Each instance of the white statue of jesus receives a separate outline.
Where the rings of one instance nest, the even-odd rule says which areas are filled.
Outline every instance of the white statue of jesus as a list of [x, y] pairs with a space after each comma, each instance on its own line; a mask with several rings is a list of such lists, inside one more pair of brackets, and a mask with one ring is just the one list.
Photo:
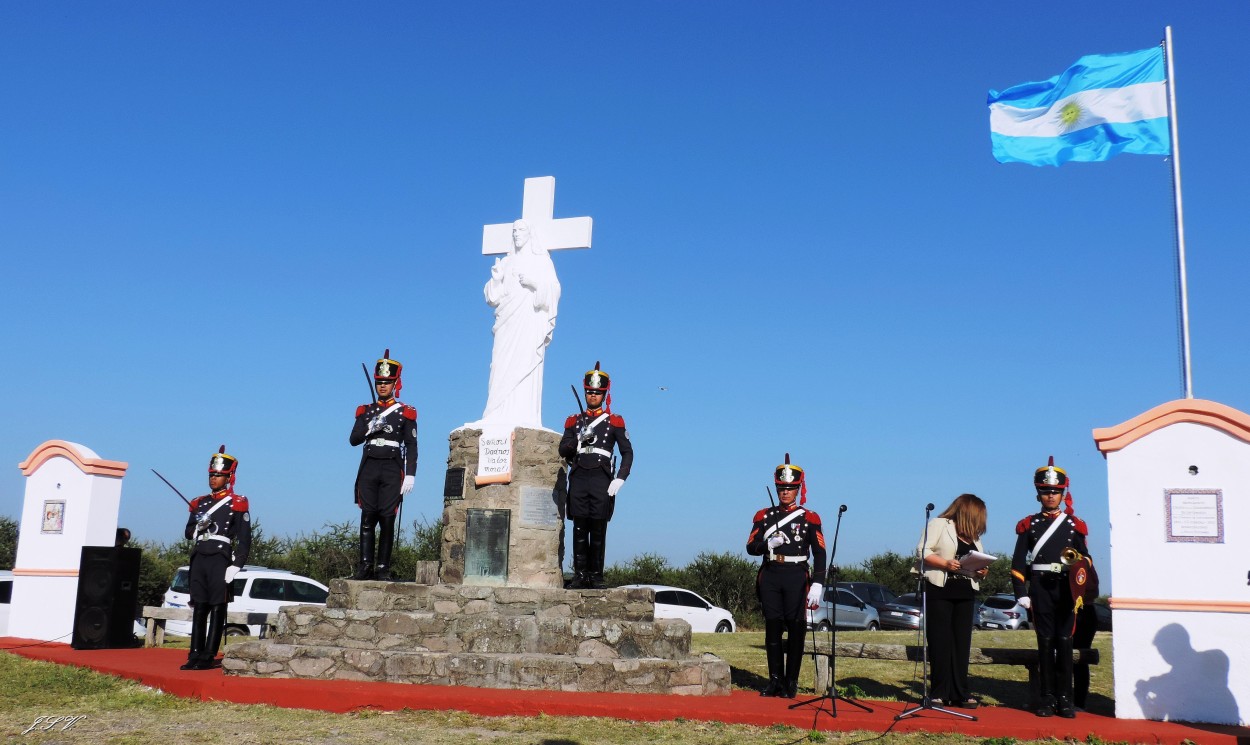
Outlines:
[[512, 223], [512, 252], [494, 262], [491, 275], [484, 287], [485, 300], [494, 310], [493, 343], [487, 402], [482, 420], [465, 425], [472, 428], [542, 428], [541, 406], [545, 352], [552, 339], [561, 289], [551, 257], [525, 219]]

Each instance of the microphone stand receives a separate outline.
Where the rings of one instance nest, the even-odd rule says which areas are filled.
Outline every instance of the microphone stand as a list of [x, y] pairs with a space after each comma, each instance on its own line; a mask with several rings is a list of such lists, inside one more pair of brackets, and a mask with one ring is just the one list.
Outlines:
[[914, 715], [925, 710], [931, 710], [959, 717], [971, 721], [978, 721], [976, 716], [950, 710], [934, 704], [930, 695], [929, 680], [927, 625], [927, 595], [924, 559], [924, 549], [928, 544], [927, 535], [931, 512], [934, 508], [934, 503], [927, 503], [925, 511], [925, 518], [922, 542], [918, 557], [920, 570], [918, 588], [922, 601], [922, 611], [920, 632], [923, 640], [922, 685], [923, 695], [920, 703], [894, 716], [895, 722]]
[[[836, 671], [836, 601], [831, 608], [830, 618], [829, 641], [830, 645], [828, 682], [825, 692], [820, 696], [793, 704], [787, 708], [791, 709], [819, 702], [817, 713], [824, 711], [823, 702], [830, 701], [830, 708], [827, 712], [833, 717], [837, 717], [836, 704], [839, 699], [870, 713], [874, 710], [859, 702], [836, 693], [835, 685]], [[834, 590], [836, 599], [836, 581], [830, 585], [828, 575], [836, 573], [834, 559], [836, 555], [837, 543], [842, 515], [847, 509], [846, 505], [840, 505], [832, 545], [828, 560], [828, 569], [826, 575], [826, 596], [830, 588]], [[813, 628], [812, 647], [813, 668], [817, 658], [815, 632]]]

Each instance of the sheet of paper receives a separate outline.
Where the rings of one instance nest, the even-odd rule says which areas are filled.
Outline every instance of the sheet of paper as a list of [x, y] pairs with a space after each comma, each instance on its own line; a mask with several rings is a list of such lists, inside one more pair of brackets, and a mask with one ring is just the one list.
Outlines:
[[997, 560], [996, 556], [978, 551], [974, 550], [961, 557], [957, 557], [961, 564], [961, 568], [957, 573], [966, 576], [973, 577], [977, 571], [987, 567]]

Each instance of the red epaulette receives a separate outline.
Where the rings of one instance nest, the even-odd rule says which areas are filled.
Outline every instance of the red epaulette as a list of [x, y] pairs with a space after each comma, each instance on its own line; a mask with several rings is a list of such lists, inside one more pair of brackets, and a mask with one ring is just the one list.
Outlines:
[[609, 421], [610, 425], [616, 428], [620, 429], [624, 429], [626, 425], [624, 419], [620, 416], [612, 413], [609, 417]]
[[770, 508], [765, 508], [758, 511], [753, 519], [753, 522], [759, 522], [763, 520], [766, 516]]
[[204, 496], [200, 496], [195, 498], [190, 502], [189, 507], [189, 512], [194, 512], [198, 506], [204, 498]]
[[571, 415], [566, 418], [565, 424], [565, 429], [575, 426], [579, 415]]
[[364, 414], [368, 407], [368, 405], [361, 404], [363, 405], [358, 406], [355, 413], [355, 417], [359, 417]]
[[1070, 518], [1077, 532], [1083, 535], [1088, 535], [1088, 526], [1081, 518], [1071, 515]]
[[1024, 534], [1030, 527], [1033, 516], [1029, 515], [1019, 521], [1016, 526], [1016, 534]]
[[809, 524], [813, 524], [817, 525], [821, 524], [821, 520], [819, 516], [816, 512], [810, 510], [806, 510], [804, 517], [805, 521]]
[[414, 421], [416, 421], [417, 417], [417, 413], [416, 409], [405, 404], [402, 408], [402, 416], [407, 419]]
[[236, 512], [247, 512], [249, 509], [248, 497], [238, 494], [231, 494], [231, 509]]

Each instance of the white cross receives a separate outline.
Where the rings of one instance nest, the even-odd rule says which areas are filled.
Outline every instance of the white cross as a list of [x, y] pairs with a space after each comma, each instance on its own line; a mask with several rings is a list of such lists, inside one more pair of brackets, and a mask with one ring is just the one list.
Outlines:
[[[555, 180], [553, 176], [525, 178], [522, 217], [527, 222], [532, 233], [538, 237], [540, 245], [547, 250], [591, 248], [592, 218], [582, 217], [554, 219], [554, 202]], [[514, 248], [511, 223], [485, 225], [483, 229], [482, 253], [486, 255], [511, 253]]]

